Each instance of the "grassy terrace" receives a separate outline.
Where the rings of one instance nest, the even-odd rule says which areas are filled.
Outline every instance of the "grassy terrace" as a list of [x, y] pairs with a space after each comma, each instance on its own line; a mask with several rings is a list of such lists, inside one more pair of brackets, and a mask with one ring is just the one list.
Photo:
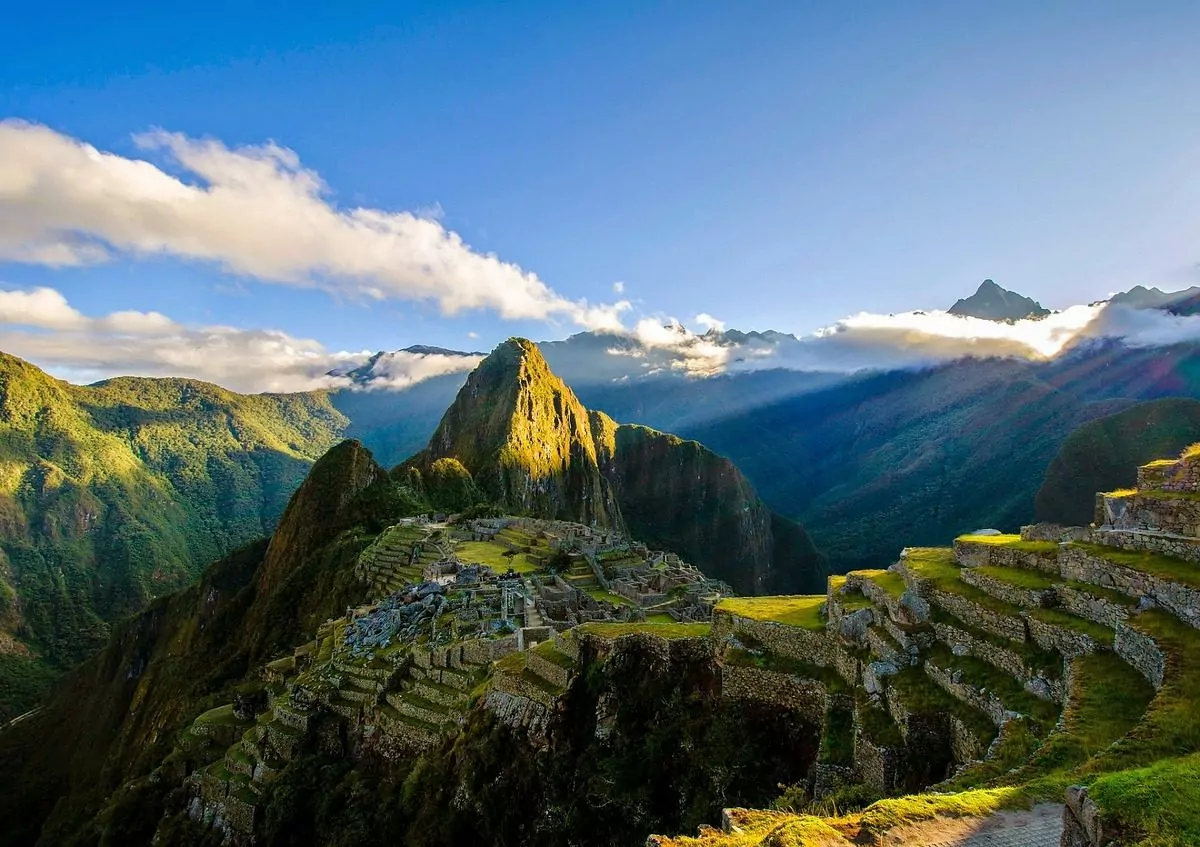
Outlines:
[[1018, 655], [1029, 669], [1042, 671], [1048, 679], [1059, 679], [1063, 674], [1063, 657], [1054, 650], [1043, 650], [1034, 641], [1017, 642], [986, 631], [977, 629], [951, 615], [943, 610], [935, 608], [933, 612], [933, 618], [936, 622], [950, 626], [966, 633], [976, 640], [984, 641]]
[[518, 573], [536, 573], [541, 569], [529, 560], [526, 553], [511, 554], [502, 544], [492, 541], [462, 541], [457, 544], [455, 552], [463, 562], [487, 565], [497, 571], [506, 571], [510, 566]]
[[1200, 565], [1160, 554], [1150, 552], [1122, 550], [1110, 547], [1082, 542], [1073, 542], [1072, 546], [1109, 562], [1158, 577], [1200, 589]]
[[1037, 553], [1055, 553], [1058, 548], [1058, 543], [1050, 541], [1023, 541], [1019, 534], [981, 535], [968, 534], [957, 537], [957, 541], [968, 543], [1002, 546], [1026, 552]]
[[894, 687], [901, 701], [911, 712], [925, 714], [943, 712], [955, 715], [979, 738], [986, 743], [996, 736], [997, 729], [990, 719], [979, 710], [961, 701], [943, 689], [929, 677], [921, 666], [907, 668], [889, 678], [888, 682]]
[[873, 583], [898, 600], [907, 588], [901, 576], [894, 572], [882, 569], [875, 570], [861, 570], [850, 573]]
[[1132, 608], [1137, 606], [1138, 600], [1120, 591], [1093, 584], [1071, 580], [1058, 583], [1064, 586], [1099, 599], [1115, 604]]
[[646, 634], [668, 639], [707, 637], [711, 631], [711, 623], [652, 623], [647, 621], [626, 623], [612, 622], [591, 622], [582, 624], [574, 629], [581, 633], [588, 633], [607, 638], [617, 638], [625, 635], [638, 634]]
[[840, 675], [832, 669], [768, 652], [761, 652], [735, 648], [725, 650], [722, 659], [725, 664], [741, 667], [752, 667], [779, 673], [791, 674], [806, 679], [811, 679], [824, 684], [830, 692], [842, 692], [847, 690], [847, 685]]
[[1027, 715], [1044, 730], [1049, 730], [1059, 718], [1059, 706], [1049, 701], [1041, 700], [1028, 692], [1010, 675], [981, 659], [971, 656], [955, 656], [947, 646], [939, 643], [925, 656], [927, 661], [944, 670], [961, 671], [963, 682], [977, 689], [985, 689], [995, 694], [1007, 709]]
[[958, 564], [951, 548], [912, 548], [904, 562], [910, 573], [919, 578], [930, 580], [941, 591], [958, 595], [988, 610], [1015, 618], [1020, 616], [1020, 608], [998, 599], [977, 588], [962, 581], [961, 576], [962, 567]]
[[608, 602], [618, 606], [627, 605], [633, 605], [628, 599], [602, 588], [597, 587], [584, 589], [587, 594], [596, 600]]
[[726, 598], [719, 601], [714, 611], [724, 612], [754, 620], [775, 622], [799, 628], [811, 630], [822, 630], [826, 624], [820, 609], [826, 600], [826, 595], [785, 595], [777, 596]]
[[979, 574], [990, 577], [998, 581], [1018, 588], [1035, 591], [1042, 591], [1050, 589], [1058, 581], [1049, 575], [1039, 571], [999, 566], [988, 565], [974, 568]]
[[570, 669], [575, 666], [575, 662], [567, 655], [559, 651], [552, 641], [546, 641], [536, 646], [532, 651], [536, 653], [542, 658], [559, 667], [566, 669]]
[[1051, 608], [1035, 608], [1028, 611], [1030, 617], [1046, 623], [1089, 636], [1100, 645], [1112, 646], [1115, 635], [1114, 631], [1106, 626], [1059, 609]]

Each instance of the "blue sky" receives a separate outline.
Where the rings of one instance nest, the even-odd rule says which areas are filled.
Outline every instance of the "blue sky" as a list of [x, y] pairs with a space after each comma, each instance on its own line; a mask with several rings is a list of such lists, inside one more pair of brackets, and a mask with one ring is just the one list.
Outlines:
[[[1197, 281], [1197, 203], [1200, 199], [1200, 6], [1181, 3], [857, 3], [215, 3], [198, 7], [163, 4], [27, 4], [10, 11], [0, 38], [0, 117], [21, 118], [120, 157], [144, 159], [195, 183], [179, 165], [138, 147], [132, 136], [157, 128], [236, 147], [276, 141], [323, 178], [331, 205], [431, 214], [473, 248], [536, 274], [559, 297], [596, 303], [632, 300], [626, 319], [713, 314], [733, 327], [806, 333], [851, 313], [947, 307], [987, 277], [1060, 308], [1139, 283], [1177, 289]], [[181, 323], [277, 329], [335, 350], [394, 348], [413, 343], [485, 348], [509, 334], [559, 338], [580, 328], [568, 318], [502, 320], [491, 307], [446, 316], [436, 303], [272, 284], [201, 261], [128, 256], [118, 249], [102, 263], [60, 268], [29, 261], [0, 262], [0, 288], [52, 287], [89, 317], [121, 310], [158, 311]], [[12, 208], [0, 213], [0, 230], [22, 213]]]

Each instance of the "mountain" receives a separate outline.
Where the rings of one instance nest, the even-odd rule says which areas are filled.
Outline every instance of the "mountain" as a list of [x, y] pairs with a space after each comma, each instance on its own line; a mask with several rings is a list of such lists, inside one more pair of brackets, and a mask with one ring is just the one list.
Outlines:
[[741, 591], [752, 593], [787, 590], [816, 583], [823, 573], [823, 562], [802, 529], [768, 509], [735, 465], [699, 444], [641, 426], [617, 424], [605, 414], [586, 410], [569, 387], [552, 372], [537, 345], [523, 339], [512, 339], [498, 346], [469, 377], [424, 449], [397, 471], [416, 488], [426, 489], [428, 477], [453, 475], [477, 487], [482, 498], [506, 510], [631, 530], [636, 538], [677, 553]]
[[[128, 776], [149, 774], [169, 753], [175, 736], [196, 714], [254, 688], [247, 671], [278, 651], [302, 643], [327, 618], [341, 614], [360, 594], [352, 572], [357, 556], [393, 514], [379, 490], [389, 486], [386, 473], [361, 445], [350, 440], [332, 448], [315, 465], [291, 499], [272, 538], [244, 546], [206, 569], [197, 584], [154, 601], [142, 612], [115, 624], [105, 647], [67, 677], [43, 709], [0, 735], [0, 765], [23, 790], [0, 795], [0, 845], [33, 843], [64, 844], [99, 811]], [[120, 836], [112, 843], [130, 843]]]
[[887, 565], [899, 551], [899, 543], [923, 545], [986, 526], [1012, 530], [1035, 519], [1034, 499], [1044, 474], [1068, 435], [1083, 424], [1153, 398], [1200, 396], [1200, 353], [1193, 344], [1143, 350], [1101, 343], [1045, 363], [1006, 359], [967, 359], [922, 370], [860, 375], [834, 386], [681, 429], [681, 435], [698, 440], [734, 461], [770, 507], [805, 526], [835, 572]]
[[1051, 312], [1040, 305], [1037, 301], [1003, 288], [990, 279], [985, 279], [973, 296], [958, 300], [948, 311], [952, 314], [996, 321], [1013, 321], [1031, 317], [1035, 318], [1047, 316]]
[[437, 427], [426, 450], [411, 459], [411, 466], [426, 473], [439, 460], [456, 460], [465, 468], [490, 501], [510, 510], [604, 526], [621, 526], [620, 516], [607, 479], [602, 475], [589, 415], [568, 387], [552, 372], [535, 344], [521, 338], [502, 343], [473, 371]]
[[1095, 492], [1132, 488], [1136, 481], [1138, 467], [1162, 456], [1178, 455], [1189, 445], [1200, 442], [1200, 400], [1172, 398], [1141, 403], [1115, 414], [1096, 419], [1078, 428], [1069, 435], [1050, 464], [1035, 498], [1035, 511], [1037, 520], [1069, 525], [1085, 525], [1091, 522], [1095, 509]]
[[65, 668], [92, 654], [106, 640], [110, 623], [142, 608], [149, 600], [192, 582], [205, 564], [272, 529], [290, 495], [318, 456], [329, 448], [349, 422], [331, 405], [327, 393], [243, 396], [193, 380], [121, 378], [83, 387], [67, 384], [12, 356], [0, 354], [0, 592], [0, 720], [26, 708], [36, 699], [36, 681], [48, 682], [47, 668]]
[[1163, 309], [1170, 310], [1173, 306], [1194, 300], [1200, 296], [1200, 287], [1194, 286], [1184, 290], [1172, 292], [1164, 292], [1157, 288], [1149, 288], [1139, 285], [1124, 292], [1119, 293], [1110, 298], [1107, 302], [1114, 305], [1123, 305], [1139, 309]]

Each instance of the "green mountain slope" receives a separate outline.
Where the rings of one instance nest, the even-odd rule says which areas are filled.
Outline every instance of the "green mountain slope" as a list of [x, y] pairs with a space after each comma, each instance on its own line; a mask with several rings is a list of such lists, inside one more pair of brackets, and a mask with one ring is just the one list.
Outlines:
[[[0, 651], [0, 691], [9, 689], [3, 681], [31, 673], [24, 663], [63, 668], [87, 656], [104, 643], [110, 623], [143, 607], [148, 600], [190, 583], [205, 564], [272, 529], [287, 500], [315, 458], [328, 449], [348, 423], [323, 394], [243, 396], [194, 380], [122, 378], [84, 387], [67, 384], [14, 357], [0, 354]], [[29, 704], [28, 697], [0, 699], [0, 720]]]
[[125, 778], [150, 771], [170, 751], [175, 735], [196, 715], [254, 686], [247, 672], [282, 646], [290, 647], [303, 641], [323, 621], [356, 600], [353, 563], [391, 512], [380, 490], [390, 487], [384, 471], [362, 446], [350, 440], [335, 447], [313, 466], [310, 475], [292, 498], [271, 541], [260, 540], [209, 566], [195, 585], [152, 602], [144, 611], [115, 625], [106, 647], [66, 677], [50, 701], [36, 713], [0, 734], [0, 766], [21, 791], [0, 793], [0, 844], [27, 844], [40, 837], [48, 844], [74, 843], [77, 836], [88, 844], [88, 823]]
[[731, 458], [770, 506], [803, 524], [837, 571], [883, 566], [894, 560], [902, 544], [925, 545], [985, 526], [1013, 531], [1034, 519], [1034, 499], [1044, 474], [1068, 434], [1089, 421], [1115, 413], [1138, 402], [1169, 396], [1200, 396], [1200, 356], [1194, 346], [1136, 350], [1113, 345], [1086, 349], [1047, 363], [1012, 360], [964, 360], [929, 369], [860, 376], [837, 386], [684, 429], [682, 433]]
[[1094, 511], [1095, 492], [1131, 488], [1136, 481], [1136, 468], [1159, 457], [1178, 455], [1186, 446], [1200, 441], [1200, 401], [1176, 398], [1142, 403], [1118, 413], [1089, 422], [1071, 433], [1049, 466], [1035, 500], [1037, 520], [1073, 525], [1085, 525], [1091, 522]]

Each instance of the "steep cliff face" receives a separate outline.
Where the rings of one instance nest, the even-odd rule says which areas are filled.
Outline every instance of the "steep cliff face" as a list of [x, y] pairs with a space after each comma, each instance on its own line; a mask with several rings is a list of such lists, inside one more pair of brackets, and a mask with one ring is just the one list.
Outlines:
[[611, 473], [623, 515], [632, 535], [652, 545], [670, 549], [698, 564], [711, 576], [727, 581], [743, 594], [815, 590], [824, 576], [819, 555], [800, 527], [772, 513], [733, 463], [697, 443], [639, 426], [623, 425], [615, 428]]
[[425, 472], [439, 459], [455, 458], [470, 472], [479, 488], [493, 501], [516, 511], [604, 526], [621, 526], [620, 516], [609, 485], [600, 472], [588, 415], [571, 390], [552, 373], [536, 346], [525, 339], [511, 339], [498, 346], [470, 376], [430, 440], [428, 448], [407, 463]]

